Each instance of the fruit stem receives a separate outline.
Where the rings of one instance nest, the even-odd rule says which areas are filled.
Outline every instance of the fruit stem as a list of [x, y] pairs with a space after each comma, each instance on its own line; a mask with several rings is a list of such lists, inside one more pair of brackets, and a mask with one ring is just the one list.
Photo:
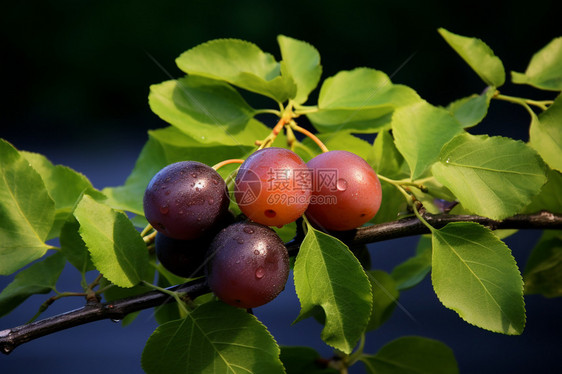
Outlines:
[[216, 164], [212, 167], [215, 171], [222, 167], [226, 165], [233, 164], [241, 164], [245, 161], [241, 159], [229, 159], [220, 162]]
[[510, 96], [501, 94], [497, 91], [494, 98], [505, 101], [525, 106], [528, 105], [533, 105], [539, 108], [544, 111], [548, 109], [548, 106], [553, 104], [553, 100], [548, 100], [538, 101], [530, 99], [523, 98]]
[[178, 293], [164, 288], [162, 288], [149, 282], [143, 280], [142, 283], [146, 286], [153, 289], [157, 290], [174, 298], [182, 312], [186, 315], [190, 314], [189, 313], [186, 303]]
[[292, 120], [289, 124], [290, 128], [303, 134], [308, 137], [317, 144], [324, 154], [325, 153], [329, 151], [328, 149], [322, 141], [315, 135], [306, 129], [302, 128], [303, 127], [298, 126], [294, 120]]
[[436, 229], [427, 222], [423, 217], [418, 210], [422, 205], [420, 201], [415, 200], [413, 205], [413, 209], [414, 213], [419, 220], [433, 233]]
[[404, 196], [408, 204], [412, 203], [411, 202], [411, 197], [406, 191], [402, 185], [406, 183], [388, 178], [380, 174], [377, 174], [377, 177], [381, 180], [390, 184], [391, 184], [397, 188]]

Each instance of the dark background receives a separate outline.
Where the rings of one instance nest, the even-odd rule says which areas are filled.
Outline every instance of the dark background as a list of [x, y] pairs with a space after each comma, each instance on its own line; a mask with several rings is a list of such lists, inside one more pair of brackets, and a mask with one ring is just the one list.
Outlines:
[[[2, 5], [0, 20], [1, 69], [3, 90], [0, 118], [0, 135], [20, 149], [44, 153], [52, 162], [67, 165], [87, 175], [97, 188], [122, 184], [130, 171], [150, 129], [164, 127], [164, 123], [151, 113], [147, 100], [149, 85], [182, 75], [173, 62], [180, 53], [200, 43], [214, 38], [231, 37], [249, 40], [279, 58], [276, 36], [282, 34], [312, 43], [322, 56], [323, 79], [340, 71], [366, 65], [388, 73], [394, 82], [409, 85], [433, 105], [444, 105], [460, 97], [481, 92], [485, 86], [435, 31], [442, 26], [455, 33], [482, 38], [503, 61], [507, 71], [524, 71], [532, 54], [562, 33], [559, 15], [553, 8], [555, 1], [488, 1], [483, 3], [440, 1], [325, 1], [321, 2], [193, 1], [13, 1]], [[367, 352], [374, 352], [390, 340], [403, 335], [419, 335], [442, 340], [453, 349], [463, 373], [543, 373], [560, 372], [562, 302], [558, 299], [550, 300], [537, 296], [527, 297], [527, 328], [521, 337], [501, 336], [469, 325], [439, 303], [427, 278], [420, 286], [401, 295], [400, 304], [409, 314], [398, 308], [388, 323], [368, 336]], [[107, 320], [61, 332], [21, 346], [9, 356], [0, 358], [0, 373], [123, 373], [141, 373], [140, 357], [145, 341], [156, 326], [151, 311], [144, 311], [131, 326], [123, 328]], [[325, 357], [332, 353], [319, 337], [320, 326], [312, 319], [290, 327], [299, 310], [291, 279], [285, 292], [273, 302], [255, 311], [281, 345], [314, 345]], [[523, 108], [495, 101], [486, 120], [475, 131], [527, 139], [528, 117]], [[415, 239], [403, 239], [370, 246], [374, 268], [388, 270], [414, 252]], [[0, 330], [27, 322], [47, 296], [33, 296], [13, 313], [0, 319]], [[539, 232], [519, 233], [507, 241], [522, 270]], [[506, 84], [503, 93], [540, 99], [553, 97], [532, 89]], [[66, 267], [58, 291], [77, 290], [79, 280], [77, 271]], [[44, 315], [51, 315], [81, 306], [82, 300], [60, 300]], [[0, 277], [2, 289], [12, 277]]]

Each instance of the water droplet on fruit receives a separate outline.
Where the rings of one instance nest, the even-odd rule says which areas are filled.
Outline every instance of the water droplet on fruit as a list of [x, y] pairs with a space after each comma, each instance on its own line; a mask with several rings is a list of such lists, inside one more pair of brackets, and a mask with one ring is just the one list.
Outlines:
[[342, 191], [342, 192], [346, 190], [348, 185], [347, 181], [345, 179], [341, 178], [337, 180], [336, 185], [337, 190]]
[[245, 227], [244, 226], [243, 231], [248, 234], [253, 234], [254, 232], [255, 231], [251, 228], [249, 227]]
[[168, 214], [169, 211], [169, 207], [167, 206], [161, 206], [160, 209], [160, 213], [164, 215]]
[[199, 175], [196, 173], [191, 173], [191, 175], [194, 179], [195, 178]]
[[111, 319], [112, 322], [116, 323], [120, 323], [122, 321], [119, 319]]
[[266, 209], [264, 213], [266, 217], [271, 218], [275, 217], [276, 216], [276, 212], [275, 211], [271, 209]]
[[218, 185], [219, 183], [220, 182], [216, 179], [211, 180], [213, 181], [213, 184]]
[[183, 209], [182, 211], [181, 209], [178, 213], [179, 215], [183, 215], [184, 213]]
[[237, 243], [240, 244], [244, 244], [244, 240], [241, 238], [237, 238]]
[[260, 253], [260, 251], [256, 249], [255, 251], [254, 249], [254, 253], [255, 255], [259, 255]]
[[166, 190], [165, 193], [165, 195], [169, 195], [171, 191], [170, 190]]
[[214, 203], [214, 199], [209, 199], [208, 202], [209, 205], [213, 205]]
[[240, 263], [240, 260], [236, 260], [235, 263], [238, 264]]
[[196, 187], [195, 190], [195, 191], [200, 192], [201, 190], [201, 188], [200, 187]]
[[263, 267], [258, 267], [256, 270], [255, 275], [257, 279], [262, 279], [264, 277], [265, 273], [265, 271]]

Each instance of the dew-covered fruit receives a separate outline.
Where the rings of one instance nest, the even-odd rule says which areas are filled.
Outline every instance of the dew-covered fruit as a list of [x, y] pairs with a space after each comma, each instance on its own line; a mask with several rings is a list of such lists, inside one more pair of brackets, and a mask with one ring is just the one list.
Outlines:
[[156, 255], [159, 261], [165, 269], [178, 276], [188, 278], [198, 277], [204, 274], [204, 264], [206, 251], [212, 241], [212, 237], [207, 236], [192, 240], [181, 240], [168, 237], [158, 231], [155, 240], [155, 249]]
[[284, 289], [289, 273], [289, 258], [287, 250], [279, 236], [271, 228], [252, 222], [240, 222], [229, 226], [221, 231], [212, 242], [208, 254], [209, 259], [206, 269], [207, 280], [210, 288], [218, 298], [230, 305], [243, 308], [254, 308], [270, 302]]
[[241, 211], [252, 221], [268, 226], [282, 226], [294, 221], [303, 215], [308, 206], [310, 199], [311, 184], [310, 173], [306, 164], [296, 153], [284, 148], [271, 147], [259, 150], [250, 155], [241, 166], [236, 177], [234, 194]]
[[382, 191], [379, 179], [371, 166], [362, 158], [350, 152], [337, 150], [320, 154], [307, 163], [312, 173], [313, 185], [311, 201], [306, 212], [306, 216], [312, 224], [322, 229], [337, 231], [350, 230], [359, 227], [373, 218], [380, 208], [382, 197]]
[[143, 203], [145, 216], [149, 223], [158, 231], [171, 238], [186, 240], [197, 238], [212, 230], [227, 212], [229, 203], [226, 185], [221, 176], [212, 168], [204, 164], [193, 161], [182, 161], [167, 166], [160, 170], [151, 180], [145, 192]]

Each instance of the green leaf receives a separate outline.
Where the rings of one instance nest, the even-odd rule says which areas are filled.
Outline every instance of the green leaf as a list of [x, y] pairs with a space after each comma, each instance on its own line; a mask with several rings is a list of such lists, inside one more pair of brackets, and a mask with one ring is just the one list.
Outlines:
[[295, 322], [302, 320], [313, 315], [321, 308], [325, 314], [326, 323], [321, 335], [322, 339], [328, 344], [346, 353], [350, 353], [364, 331], [368, 322], [372, 305], [372, 298], [369, 281], [359, 262], [344, 243], [333, 237], [317, 230], [308, 225], [308, 231], [302, 243], [295, 262], [294, 273], [295, 288], [301, 304], [301, 311]]
[[537, 117], [533, 115], [530, 128], [530, 145], [540, 154], [543, 159], [551, 168], [562, 172], [562, 119], [562, 95], [559, 95], [551, 106]]
[[10, 284], [9, 283], [0, 294], [0, 317], [9, 313], [28, 298], [30, 296], [36, 294], [45, 294], [54, 290], [57, 281], [66, 263], [64, 257], [58, 253], [56, 253], [36, 263], [18, 273]]
[[562, 296], [562, 231], [545, 231], [537, 244], [531, 253], [524, 271], [523, 276], [525, 287], [525, 294], [541, 294], [546, 297], [558, 297]]
[[[172, 127], [149, 131], [149, 139], [143, 148], [132, 172], [123, 186], [108, 188], [102, 190], [108, 198], [108, 204], [115, 208], [126, 210], [140, 215], [144, 215], [142, 204], [144, 193], [149, 182], [156, 173], [167, 165], [175, 162], [189, 160], [198, 161], [211, 166], [226, 159], [241, 158], [255, 149], [255, 145], [239, 145], [227, 146], [216, 143], [210, 144], [201, 143], [186, 135], [176, 128]], [[251, 120], [245, 131], [254, 132], [254, 139], [267, 136], [268, 130], [256, 121]]]
[[399, 219], [399, 214], [407, 211], [407, 203], [403, 194], [393, 185], [381, 180], [381, 186], [383, 198], [379, 209], [374, 218], [368, 223], [377, 224], [394, 221]]
[[79, 233], [80, 225], [74, 216], [70, 216], [62, 227], [60, 234], [60, 239], [61, 252], [72, 265], [78, 269], [82, 274], [95, 269], [95, 268], [90, 258], [90, 254], [83, 240]]
[[377, 173], [389, 178], [400, 179], [408, 177], [409, 175], [408, 167], [402, 155], [397, 149], [390, 131], [380, 131], [377, 135], [373, 144], [373, 150], [367, 160], [373, 167]]
[[92, 261], [96, 267], [109, 281], [118, 286], [127, 288], [135, 286], [143, 280], [153, 281], [149, 277], [149, 270], [148, 253], [146, 246], [139, 233], [124, 213], [116, 211], [105, 205], [97, 202], [91, 196], [85, 194], [73, 213], [80, 224], [80, 234], [90, 253]]
[[147, 374], [211, 373], [285, 373], [279, 357], [280, 350], [275, 341], [264, 326], [252, 315], [245, 312], [245, 310], [232, 307], [220, 302], [210, 302], [200, 306], [183, 319], [169, 322], [158, 327], [149, 338], [142, 354], [142, 366]]
[[296, 84], [297, 89], [296, 96], [292, 99], [298, 104], [302, 104], [306, 102], [310, 93], [316, 88], [320, 79], [322, 71], [322, 67], [320, 64], [320, 56], [317, 50], [311, 44], [281, 35], [279, 35], [277, 39], [281, 52], [282, 59], [287, 71]]
[[558, 91], [562, 91], [562, 36], [554, 39], [547, 45], [538, 52], [534, 54], [524, 74], [512, 71], [511, 74], [513, 83], [520, 84], [527, 84], [541, 89]]
[[547, 210], [552, 213], [562, 214], [562, 194], [559, 192], [562, 191], [562, 173], [549, 169], [547, 173], [547, 182], [543, 185], [539, 194], [534, 197], [529, 205], [524, 209], [523, 213], [535, 213], [543, 210]]
[[256, 45], [245, 41], [233, 39], [217, 39], [199, 45], [181, 54], [176, 60], [178, 67], [186, 73], [224, 81], [247, 90], [270, 97], [279, 102], [283, 102], [296, 96], [297, 88], [291, 77], [281, 74], [281, 66], [270, 53], [265, 53]]
[[469, 323], [490, 331], [511, 335], [522, 334], [525, 323], [525, 312], [523, 296], [523, 282], [516, 263], [508, 247], [487, 228], [478, 224], [469, 222], [448, 223], [444, 228], [432, 231], [433, 254], [432, 261], [432, 281], [435, 292], [443, 305], [457, 312], [461, 318]]
[[327, 367], [327, 364], [323, 363], [321, 357], [317, 351], [312, 348], [303, 346], [282, 346], [281, 351], [280, 358], [283, 363], [287, 374], [337, 374], [340, 372], [335, 369]]
[[478, 95], [474, 94], [470, 96], [457, 100], [449, 104], [446, 108], [464, 128], [466, 128], [474, 126], [481, 122], [487, 114], [488, 109], [491, 99], [495, 92], [495, 87], [488, 87], [482, 94]]
[[72, 215], [72, 211], [80, 198], [85, 191], [102, 199], [102, 194], [95, 190], [90, 181], [82, 174], [62, 165], [54, 165], [44, 156], [40, 154], [28, 152], [21, 152], [35, 170], [41, 175], [49, 194], [55, 203], [55, 222], [47, 239], [58, 237], [61, 229], [68, 217]]
[[454, 374], [459, 372], [457, 363], [452, 350], [444, 344], [436, 340], [419, 337], [412, 336], [408, 337], [401, 337], [383, 346], [376, 355], [372, 356], [363, 355], [360, 360], [365, 364], [368, 373], [373, 374]]
[[49, 195], [42, 178], [23, 156], [9, 143], [0, 138], [0, 223], [0, 275], [7, 275], [12, 273], [44, 255], [49, 247], [45, 242], [53, 225], [55, 217], [55, 203]]
[[187, 76], [181, 79], [168, 81], [150, 86], [149, 103], [152, 111], [165, 121], [174, 126], [200, 143], [218, 143], [228, 145], [234, 145], [243, 144], [246, 140], [240, 138], [239, 133], [243, 132], [246, 125], [254, 114], [254, 110], [248, 105], [237, 91], [226, 83], [196, 76]]
[[442, 146], [462, 131], [462, 126], [446, 109], [435, 107], [425, 101], [421, 101], [412, 105], [397, 109], [392, 118], [392, 128], [397, 149], [401, 152], [410, 167], [412, 179], [416, 179], [422, 175], [430, 165], [437, 161]]
[[431, 239], [426, 236], [421, 236], [418, 243], [416, 251], [416, 255], [408, 259], [394, 268], [391, 273], [392, 276], [396, 282], [397, 289], [401, 291], [414, 287], [422, 281], [431, 270], [432, 254], [431, 250], [432, 246]]
[[366, 330], [368, 331], [373, 330], [378, 328], [390, 318], [399, 296], [399, 292], [395, 281], [388, 273], [380, 270], [367, 271], [368, 278], [371, 284], [371, 288], [373, 297], [373, 305], [370, 318]]
[[513, 215], [519, 212], [530, 203], [532, 197], [538, 194], [542, 186], [546, 181], [544, 166], [539, 156], [523, 142], [501, 137], [476, 136], [465, 133], [456, 137], [444, 146], [441, 153], [439, 162], [433, 165], [432, 171], [436, 179], [451, 191], [465, 208], [476, 214], [499, 220]]
[[342, 131], [360, 133], [372, 133], [389, 128], [392, 113], [396, 108], [408, 105], [421, 100], [415, 91], [406, 86], [393, 84], [385, 73], [370, 68], [360, 68], [350, 71], [342, 71], [332, 77], [326, 79], [321, 88], [318, 101], [318, 111], [306, 115], [319, 132], [335, 132]]
[[504, 67], [501, 61], [493, 52], [490, 47], [481, 40], [476, 38], [467, 37], [455, 34], [448, 31], [443, 28], [439, 28], [438, 31], [445, 40], [461, 57], [478, 75], [486, 84], [490, 86], [499, 87], [503, 85], [505, 81], [505, 72]]

